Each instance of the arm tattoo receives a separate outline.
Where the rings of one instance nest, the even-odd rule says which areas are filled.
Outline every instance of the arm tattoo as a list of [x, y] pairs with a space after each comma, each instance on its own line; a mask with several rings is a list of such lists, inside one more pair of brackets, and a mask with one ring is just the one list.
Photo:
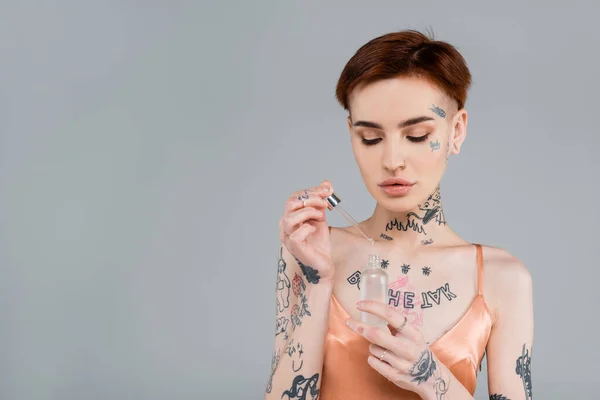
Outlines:
[[520, 376], [523, 383], [525, 392], [526, 398], [528, 400], [532, 399], [532, 394], [531, 371], [531, 358], [529, 354], [529, 350], [526, 349], [525, 343], [522, 348], [522, 355], [517, 358], [516, 363], [516, 368], [515, 370], [516, 374]]
[[417, 385], [427, 381], [433, 374], [437, 366], [430, 349], [426, 349], [421, 353], [420, 357], [408, 372], [412, 378], [412, 382], [417, 382]]
[[302, 325], [302, 319], [305, 315], [312, 316], [308, 306], [307, 299], [304, 293], [306, 286], [301, 278], [299, 276], [300, 282], [296, 281], [296, 287], [298, 290], [298, 298], [299, 302], [294, 305], [291, 310], [291, 314], [292, 330], [295, 330], [296, 327]]
[[282, 246], [280, 249], [278, 264], [278, 270], [276, 288], [277, 294], [277, 298], [276, 302], [277, 306], [277, 313], [281, 313], [285, 309], [289, 307], [290, 281], [286, 273], [286, 263], [282, 255]]
[[284, 316], [277, 319], [275, 336], [282, 334], [284, 335], [284, 339], [286, 340], [288, 339], [287, 328], [289, 323], [289, 319]]
[[303, 273], [309, 283], [311, 283], [315, 284], [319, 283], [320, 277], [318, 271], [312, 267], [307, 265], [303, 264], [299, 259], [295, 258]]
[[271, 368], [271, 372], [269, 380], [267, 385], [266, 392], [267, 393], [271, 393], [272, 389], [272, 380], [276, 369], [279, 363], [280, 359], [280, 350], [278, 349], [276, 353], [273, 354]]
[[315, 373], [312, 377], [306, 378], [302, 375], [297, 375], [294, 379], [290, 389], [283, 392], [281, 398], [283, 399], [285, 395], [290, 400], [294, 399], [301, 400], [317, 400], [319, 397], [319, 391], [318, 384], [319, 374]]
[[[285, 353], [292, 359], [292, 368], [294, 372], [298, 372], [302, 368], [303, 364], [302, 356], [304, 352], [303, 347], [301, 343], [295, 343], [293, 338], [288, 344], [285, 349]], [[296, 363], [299, 363], [299, 365], [296, 369]]]
[[292, 290], [296, 297], [299, 297], [302, 292], [306, 289], [306, 286], [302, 278], [297, 274], [296, 273], [292, 281]]
[[443, 400], [445, 399], [445, 395], [449, 389], [450, 380], [448, 378], [447, 380], [442, 377], [441, 371], [438, 373], [434, 373], [435, 380], [434, 385], [434, 389], [436, 396], [436, 400]]
[[506, 397], [500, 394], [494, 394], [489, 397], [489, 400], [511, 400]]

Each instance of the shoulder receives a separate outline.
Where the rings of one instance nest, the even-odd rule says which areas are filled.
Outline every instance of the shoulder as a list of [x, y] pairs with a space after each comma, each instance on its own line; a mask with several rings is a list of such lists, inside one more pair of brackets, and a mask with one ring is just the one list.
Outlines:
[[521, 260], [504, 249], [492, 246], [482, 246], [483, 251], [484, 269], [484, 293], [487, 302], [496, 316], [503, 310], [517, 305], [521, 302], [530, 298], [532, 294], [532, 277], [530, 271]]
[[486, 277], [491, 277], [494, 281], [498, 280], [498, 285], [503, 285], [510, 284], [511, 286], [516, 284], [523, 285], [530, 284], [532, 279], [529, 270], [521, 260], [504, 249], [487, 245], [489, 246], [482, 246], [484, 261], [484, 265]]

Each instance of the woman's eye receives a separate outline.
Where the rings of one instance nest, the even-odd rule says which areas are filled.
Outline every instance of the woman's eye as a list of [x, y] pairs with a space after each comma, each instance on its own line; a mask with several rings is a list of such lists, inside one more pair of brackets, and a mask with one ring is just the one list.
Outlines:
[[381, 138], [371, 139], [367, 139], [363, 138], [362, 141], [363, 144], [368, 145], [366, 146], [373, 145], [378, 143], [382, 140]]
[[426, 141], [429, 136], [429, 134], [426, 134], [422, 136], [416, 136], [418, 137], [412, 136], [407, 136], [407, 139], [412, 142], [422, 142]]

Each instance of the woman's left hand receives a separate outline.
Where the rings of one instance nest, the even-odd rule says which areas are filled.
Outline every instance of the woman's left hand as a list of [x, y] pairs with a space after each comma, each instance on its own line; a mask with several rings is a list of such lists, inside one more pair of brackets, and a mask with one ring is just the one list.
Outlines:
[[379, 302], [371, 301], [357, 302], [357, 309], [378, 316], [388, 322], [388, 328], [372, 326], [351, 318], [346, 321], [347, 326], [371, 342], [369, 349], [371, 354], [368, 358], [368, 362], [376, 371], [401, 388], [415, 392], [423, 398], [433, 398], [443, 399], [448, 389], [449, 379], [448, 372], [443, 364], [441, 364], [426, 343], [420, 330], [412, 324], [408, 324], [405, 316], [396, 308]]

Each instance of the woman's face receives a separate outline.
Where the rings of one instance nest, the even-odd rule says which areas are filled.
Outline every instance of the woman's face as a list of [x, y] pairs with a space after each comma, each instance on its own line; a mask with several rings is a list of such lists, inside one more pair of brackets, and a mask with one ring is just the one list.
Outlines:
[[[424, 79], [409, 77], [401, 77], [375, 82], [354, 90], [349, 97], [350, 113], [348, 121], [354, 155], [365, 183], [369, 191], [379, 204], [392, 211], [405, 212], [417, 208], [436, 190], [443, 176], [449, 154], [458, 152], [466, 133], [467, 114], [463, 109], [457, 112], [455, 102], [451, 100], [439, 89]], [[413, 184], [405, 194], [403, 188], [382, 188], [380, 183], [389, 178], [401, 178]]]

